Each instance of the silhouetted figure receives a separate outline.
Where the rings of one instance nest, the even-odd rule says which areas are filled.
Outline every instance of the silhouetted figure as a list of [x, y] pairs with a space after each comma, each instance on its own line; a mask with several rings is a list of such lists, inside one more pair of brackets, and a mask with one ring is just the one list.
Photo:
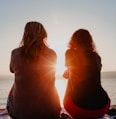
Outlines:
[[101, 70], [102, 66], [101, 62], [101, 58], [97, 52], [93, 41], [91, 36], [88, 30], [82, 29], [76, 30], [73, 34], [69, 43], [69, 49], [66, 51], [65, 56], [65, 65], [67, 68], [68, 74], [66, 75], [67, 72], [65, 72], [64, 76], [68, 77], [68, 82], [66, 91], [63, 102], [64, 104], [64, 106], [68, 113], [75, 119], [80, 118], [80, 119], [93, 118], [97, 118], [101, 117], [106, 113], [108, 112], [110, 105], [110, 100], [106, 91], [102, 88], [101, 81]]
[[9, 95], [10, 99], [8, 105], [8, 111], [11, 116], [17, 119], [59, 119], [60, 111], [61, 110], [59, 97], [57, 93], [57, 91], [55, 87], [55, 66], [57, 57], [55, 52], [46, 45], [47, 33], [45, 29], [42, 24], [34, 21], [27, 23], [24, 30], [24, 34], [20, 44], [20, 47], [13, 50], [11, 55], [10, 70], [15, 75], [15, 79], [12, 91]]

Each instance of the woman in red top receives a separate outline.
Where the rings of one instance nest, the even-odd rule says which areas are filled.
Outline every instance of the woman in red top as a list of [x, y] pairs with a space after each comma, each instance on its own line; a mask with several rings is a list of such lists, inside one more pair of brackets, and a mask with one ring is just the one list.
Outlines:
[[75, 31], [71, 38], [71, 39], [69, 43], [69, 48], [66, 52], [65, 57], [65, 66], [67, 67], [68, 71], [68, 82], [66, 92], [64, 98], [64, 106], [68, 113], [75, 119], [79, 118], [83, 119], [90, 118], [97, 118], [101, 117], [106, 113], [108, 112], [110, 104], [110, 100], [108, 96], [106, 91], [102, 88], [101, 81], [101, 69], [102, 65], [101, 62], [101, 58], [97, 52], [91, 36], [89, 32], [87, 30], [83, 29], [78, 29], [80, 30]]
[[56, 58], [56, 53], [46, 45], [46, 41], [47, 35], [46, 31], [42, 24], [34, 21], [30, 22], [28, 22], [25, 27], [24, 34], [19, 48], [13, 49], [11, 56], [10, 69], [11, 72], [15, 74], [15, 79], [13, 87], [9, 95], [10, 99], [8, 104], [8, 111], [11, 116], [15, 119], [58, 119], [60, 114], [60, 110], [61, 110], [59, 97], [57, 91], [55, 87], [55, 70]]

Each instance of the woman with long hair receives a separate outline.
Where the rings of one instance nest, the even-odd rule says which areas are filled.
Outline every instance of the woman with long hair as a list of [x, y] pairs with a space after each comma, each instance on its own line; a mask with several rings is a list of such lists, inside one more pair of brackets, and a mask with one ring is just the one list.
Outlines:
[[13, 87], [8, 97], [12, 97], [12, 101], [11, 98], [8, 100], [13, 102], [9, 102], [7, 108], [10, 115], [15, 119], [57, 119], [59, 118], [60, 110], [61, 110], [59, 97], [57, 91], [55, 87], [55, 66], [57, 57], [55, 52], [47, 46], [46, 40], [47, 38], [47, 33], [44, 27], [41, 23], [35, 21], [29, 22], [28, 22], [25, 27], [23, 37], [22, 39], [19, 47], [13, 50], [11, 54], [10, 69], [11, 72], [14, 73], [15, 79]]
[[92, 39], [92, 37], [88, 30], [84, 29], [80, 29], [76, 31], [73, 34], [69, 43], [69, 49], [66, 51], [65, 56], [65, 66], [67, 67], [68, 75], [68, 82], [66, 91], [63, 102], [66, 110], [74, 119], [80, 118], [81, 119], [93, 118], [97, 118], [101, 117], [106, 113], [108, 112], [110, 105], [110, 100], [106, 91], [102, 88], [101, 81], [101, 70], [102, 66], [101, 62], [101, 58], [97, 51], [96, 50], [95, 45]]

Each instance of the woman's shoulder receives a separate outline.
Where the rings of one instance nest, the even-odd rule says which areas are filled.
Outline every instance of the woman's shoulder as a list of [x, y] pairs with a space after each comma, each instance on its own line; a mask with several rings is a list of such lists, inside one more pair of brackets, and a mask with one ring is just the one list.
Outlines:
[[18, 53], [20, 48], [16, 48], [12, 50], [11, 53], [13, 54]]
[[50, 55], [55, 55], [56, 57], [56, 52], [54, 50], [50, 48], [46, 48], [46, 53], [48, 53]]
[[93, 52], [93, 56], [91, 56], [95, 59], [97, 60], [95, 61], [101, 62], [101, 58], [99, 54], [97, 52]]
[[101, 59], [100, 55], [96, 52], [89, 52], [85, 54], [87, 55], [86, 56], [91, 59], [96, 59], [100, 60]]
[[56, 53], [53, 49], [49, 48], [48, 48], [51, 53], [56, 54]]
[[14, 57], [20, 55], [20, 48], [16, 48], [11, 51], [11, 55]]
[[69, 50], [66, 50], [65, 55], [67, 56], [71, 56], [75, 55], [75, 51], [71, 49], [67, 49]]
[[[55, 61], [56, 61], [57, 57], [57, 56], [56, 52], [52, 49], [51, 48], [47, 48], [43, 51], [45, 52], [42, 52], [42, 56], [46, 57], [47, 61], [52, 61], [50, 60]], [[44, 57], [44, 59], [45, 59], [45, 58]]]

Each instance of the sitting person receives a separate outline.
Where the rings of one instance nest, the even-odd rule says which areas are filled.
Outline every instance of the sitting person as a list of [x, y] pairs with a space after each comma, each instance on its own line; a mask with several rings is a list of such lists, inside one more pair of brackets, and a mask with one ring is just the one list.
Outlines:
[[56, 59], [57, 57], [55, 52], [46, 45], [46, 41], [47, 35], [46, 31], [42, 24], [34, 21], [30, 22], [28, 22], [25, 27], [24, 34], [22, 40], [20, 44], [20, 47], [13, 50], [11, 55], [10, 70], [13, 74], [14, 72], [15, 79], [13, 87], [11, 90], [9, 95], [7, 108], [9, 113], [13, 118], [14, 119], [59, 119], [60, 111], [61, 110], [59, 97], [57, 91], [55, 87], [55, 69]]
[[65, 78], [68, 78], [68, 82], [64, 98], [63, 103], [66, 110], [74, 119], [78, 119], [97, 118], [104, 116], [104, 114], [108, 112], [110, 105], [110, 99], [107, 93], [103, 88], [101, 84], [101, 69], [102, 65], [101, 62], [101, 58], [97, 52], [91, 36], [88, 30], [82, 29], [78, 29], [80, 30], [75, 31], [71, 38], [70, 42], [69, 43], [69, 48], [66, 52], [65, 55], [65, 66], [67, 67], [68, 71], [69, 72], [66, 71], [64, 75]]

